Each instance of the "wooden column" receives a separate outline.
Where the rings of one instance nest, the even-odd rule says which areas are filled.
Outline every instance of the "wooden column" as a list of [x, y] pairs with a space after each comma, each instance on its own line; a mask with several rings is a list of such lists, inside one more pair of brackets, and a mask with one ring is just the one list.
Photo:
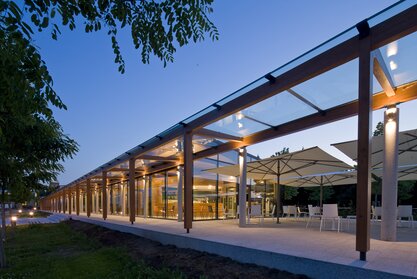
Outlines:
[[136, 159], [132, 157], [129, 161], [129, 211], [130, 221], [132, 225], [135, 221], [136, 211], [136, 205], [135, 200], [136, 202], [135, 187], [135, 163]]
[[357, 28], [360, 34], [359, 37], [359, 85], [358, 108], [358, 148], [357, 152], [358, 156], [357, 162], [358, 164], [357, 176], [356, 225], [356, 249], [360, 254], [360, 260], [366, 261], [366, 253], [370, 248], [370, 209], [371, 187], [371, 149], [372, 127], [372, 85], [373, 81], [372, 71], [371, 46], [371, 34], [369, 34], [369, 26], [366, 21], [358, 24]]
[[182, 208], [183, 202], [183, 166], [179, 166], [177, 172], [178, 179], [177, 198], [178, 217], [177, 219], [179, 223], [180, 222], [183, 220], [183, 212]]
[[107, 205], [108, 204], [107, 199], [108, 199], [107, 194], [107, 172], [103, 171], [102, 174], [102, 211], [103, 219], [106, 220], [107, 218], [107, 214], [108, 210]]
[[193, 156], [192, 137], [193, 137], [191, 132], [184, 133], [184, 228], [187, 230], [187, 234], [192, 227], [193, 215]]
[[65, 215], [66, 209], [66, 203], [65, 190], [62, 190], [62, 211]]
[[87, 179], [86, 193], [87, 195], [87, 217], [90, 217], [91, 213], [92, 203], [92, 197], [91, 180], [89, 179]]
[[76, 188], [76, 214], [78, 217], [80, 210], [80, 195], [79, 186], [77, 183]]
[[70, 216], [72, 213], [72, 192], [70, 188], [69, 187], [68, 194], [68, 212]]

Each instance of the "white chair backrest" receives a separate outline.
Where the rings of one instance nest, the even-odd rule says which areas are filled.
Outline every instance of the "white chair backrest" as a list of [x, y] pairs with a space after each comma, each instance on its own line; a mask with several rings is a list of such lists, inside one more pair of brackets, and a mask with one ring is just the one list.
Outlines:
[[276, 205], [273, 205], [272, 210], [270, 214], [273, 215], [275, 212]]
[[296, 215], [297, 211], [296, 210], [296, 206], [288, 206], [288, 214]]
[[400, 205], [398, 207], [398, 212], [397, 210], [398, 214], [397, 212], [398, 217], [407, 217], [412, 216], [412, 205]]
[[371, 206], [371, 212], [374, 216], [375, 214], [375, 207], [373, 206]]
[[374, 211], [375, 209], [375, 215], [378, 216], [382, 216], [382, 207], [375, 207]]
[[261, 216], [262, 214], [262, 209], [260, 204], [256, 204], [258, 205], [252, 205], [251, 208], [251, 216]]
[[288, 214], [288, 206], [283, 206], [283, 212], [284, 214]]
[[331, 218], [335, 217], [339, 217], [338, 212], [338, 208], [337, 204], [323, 204], [323, 217]]
[[320, 210], [318, 207], [313, 207], [312, 205], [308, 205], [309, 216], [317, 215], [321, 214], [320, 213], [319, 209]]

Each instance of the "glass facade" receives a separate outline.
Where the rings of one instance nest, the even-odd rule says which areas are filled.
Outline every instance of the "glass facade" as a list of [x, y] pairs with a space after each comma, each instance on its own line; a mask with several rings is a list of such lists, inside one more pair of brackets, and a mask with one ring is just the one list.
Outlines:
[[150, 206], [149, 217], [160, 218], [166, 218], [166, 189], [165, 185], [166, 179], [165, 172], [159, 173], [151, 175], [150, 183], [151, 187], [150, 188], [149, 198]]

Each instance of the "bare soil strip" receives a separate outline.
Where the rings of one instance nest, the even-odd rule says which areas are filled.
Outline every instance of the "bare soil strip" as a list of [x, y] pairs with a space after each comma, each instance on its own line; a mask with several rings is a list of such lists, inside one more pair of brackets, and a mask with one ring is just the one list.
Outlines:
[[119, 247], [125, 248], [132, 258], [138, 261], [143, 261], [157, 269], [166, 268], [179, 271], [189, 278], [249, 278], [253, 279], [260, 278], [288, 278], [295, 279], [308, 278], [307, 276], [294, 274], [284, 271], [259, 266], [252, 264], [245, 264], [237, 262], [229, 258], [189, 249], [178, 248], [172, 245], [166, 245], [131, 234], [115, 231], [102, 227], [91, 224], [73, 220], [67, 221], [67, 223], [73, 230], [85, 234], [88, 238], [92, 238], [97, 240], [106, 246]]

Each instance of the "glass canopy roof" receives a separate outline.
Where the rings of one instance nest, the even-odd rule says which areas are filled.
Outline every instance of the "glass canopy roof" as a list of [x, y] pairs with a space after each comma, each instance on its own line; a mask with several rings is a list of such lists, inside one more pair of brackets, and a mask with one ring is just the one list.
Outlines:
[[[221, 119], [203, 127], [212, 132], [218, 132], [219, 136], [195, 135], [193, 139], [193, 151], [198, 152], [217, 145], [221, 145], [231, 139], [226, 139], [220, 135], [228, 135], [236, 137], [244, 137], [314, 114], [357, 100], [358, 96], [358, 58], [352, 57], [350, 61], [318, 75], [283, 91], [232, 114], [227, 114]], [[149, 146], [155, 146], [156, 148], [141, 154], [164, 157], [179, 156], [181, 151], [178, 147], [183, 138], [179, 135], [173, 137], [178, 130], [185, 127], [192, 122], [208, 114], [220, 109], [225, 105], [252, 90], [263, 86], [274, 79], [332, 48], [358, 35], [358, 29], [354, 26], [286, 64], [270, 72], [206, 108], [187, 118], [93, 171], [89, 175], [110, 165], [117, 166], [113, 163], [126, 161], [126, 157]], [[414, 33], [384, 46], [379, 49], [384, 63], [388, 69], [395, 87], [417, 80], [417, 34]], [[400, 1], [366, 20], [372, 29], [372, 27], [409, 8], [416, 5], [416, 1]], [[157, 163], [159, 160], [138, 160], [137, 165], [145, 166], [149, 163]], [[382, 91], [381, 87], [374, 78], [374, 93]], [[169, 141], [159, 143], [163, 138], [171, 136]]]

